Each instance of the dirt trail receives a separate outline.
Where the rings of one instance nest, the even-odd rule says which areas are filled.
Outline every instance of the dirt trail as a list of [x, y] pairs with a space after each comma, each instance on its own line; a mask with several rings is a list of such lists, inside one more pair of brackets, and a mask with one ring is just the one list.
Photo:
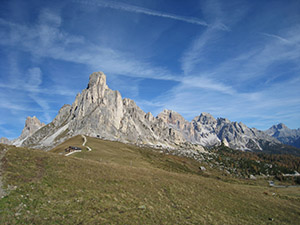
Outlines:
[[87, 139], [86, 136], [82, 135], [81, 136], [83, 137], [84, 141], [82, 145], [83, 146], [84, 146], [89, 150], [87, 151], [92, 151], [92, 149], [88, 146], [86, 146]]
[[81, 150], [77, 150], [70, 152], [64, 155], [67, 156], [68, 156], [77, 152], [81, 152]]

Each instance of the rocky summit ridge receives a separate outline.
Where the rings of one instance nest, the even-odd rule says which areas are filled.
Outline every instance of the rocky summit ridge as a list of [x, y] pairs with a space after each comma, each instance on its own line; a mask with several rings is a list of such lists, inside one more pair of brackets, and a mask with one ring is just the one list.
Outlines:
[[295, 147], [300, 148], [300, 129], [289, 129], [285, 124], [281, 123], [274, 125], [264, 132], [267, 134], [277, 139], [284, 144], [290, 145]]
[[221, 118], [216, 119], [208, 113], [202, 113], [191, 121], [187, 121], [179, 114], [171, 110], [164, 110], [155, 118], [150, 112], [146, 113], [140, 108], [136, 104], [133, 100], [126, 98], [122, 98], [121, 94], [117, 91], [111, 90], [106, 83], [106, 75], [102, 72], [95, 72], [90, 75], [87, 88], [77, 95], [72, 105], [64, 105], [59, 111], [57, 115], [52, 122], [44, 126], [40, 125], [28, 130], [26, 125], [19, 139], [14, 144], [46, 149], [56, 145], [71, 137], [81, 134], [89, 136], [135, 144], [167, 148], [179, 148], [185, 146], [197, 146], [198, 149], [204, 149], [200, 146], [211, 146], [223, 144], [235, 149], [246, 150], [263, 150], [264, 146], [281, 143], [276, 138], [272, 137], [265, 133], [254, 128], [249, 128], [242, 123], [232, 122], [227, 119]]

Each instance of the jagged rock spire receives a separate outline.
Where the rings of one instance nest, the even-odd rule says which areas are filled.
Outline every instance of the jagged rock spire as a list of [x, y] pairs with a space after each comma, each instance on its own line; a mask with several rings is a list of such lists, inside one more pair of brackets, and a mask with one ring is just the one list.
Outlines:
[[91, 88], [97, 86], [95, 87], [107, 89], [108, 88], [106, 82], [106, 75], [102, 72], [95, 72], [91, 74], [89, 78], [89, 81], [87, 89]]
[[26, 139], [32, 135], [38, 130], [42, 127], [46, 125], [45, 124], [40, 122], [40, 120], [35, 116], [31, 117], [29, 116], [26, 118], [25, 125], [20, 136], [20, 137], [13, 141], [14, 144], [18, 146], [20, 146]]

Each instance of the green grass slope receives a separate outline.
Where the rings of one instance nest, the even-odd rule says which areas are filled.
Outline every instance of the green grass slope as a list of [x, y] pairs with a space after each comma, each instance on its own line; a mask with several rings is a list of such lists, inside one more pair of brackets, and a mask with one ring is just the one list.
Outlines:
[[10, 194], [0, 200], [0, 224], [266, 224], [270, 223], [279, 224], [298, 224], [300, 215], [300, 188], [292, 188], [276, 189], [263, 185], [220, 177], [213, 170], [204, 174], [198, 170], [199, 164], [193, 160], [167, 155], [163, 155], [156, 151], [118, 143], [89, 138], [86, 145], [92, 148], [91, 153], [85, 150], [67, 157], [58, 153], [63, 152], [65, 147], [72, 145], [80, 147], [83, 141], [80, 135], [57, 147], [50, 152], [0, 145], [0, 151], [9, 148], [1, 164], [3, 172], [4, 187], [10, 190]]

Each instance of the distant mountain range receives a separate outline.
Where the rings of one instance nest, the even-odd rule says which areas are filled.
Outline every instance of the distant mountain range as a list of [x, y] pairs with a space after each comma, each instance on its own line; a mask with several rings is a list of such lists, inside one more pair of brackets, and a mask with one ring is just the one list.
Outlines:
[[300, 148], [300, 128], [296, 129], [289, 129], [287, 126], [282, 123], [280, 123], [280, 124], [272, 126], [272, 127], [265, 131], [265, 133], [279, 140], [281, 143], [293, 146], [299, 148]]
[[[223, 144], [234, 149], [243, 150], [261, 151], [271, 149], [275, 146], [282, 148], [282, 143], [293, 145], [299, 148], [299, 136], [300, 130], [291, 130], [283, 125], [274, 126], [264, 132], [254, 128], [250, 128], [242, 123], [232, 122], [224, 118], [220, 118], [216, 119], [208, 113], [202, 113], [191, 121], [187, 121], [179, 114], [171, 110], [164, 110], [155, 118], [150, 112], [146, 113], [138, 107], [133, 100], [126, 98], [122, 99], [121, 95], [118, 91], [114, 91], [109, 88], [106, 83], [106, 76], [101, 72], [96, 72], [91, 74], [87, 88], [77, 95], [72, 105], [64, 105], [59, 111], [57, 115], [52, 122], [46, 125], [41, 123], [36, 117], [30, 118], [29, 116], [26, 121], [25, 126], [20, 137], [10, 142], [14, 145], [48, 149], [56, 145], [73, 136], [80, 134], [128, 143], [166, 148], [190, 147], [192, 146], [202, 150], [202, 146], [207, 147]], [[2, 139], [2, 143], [10, 140]]]

